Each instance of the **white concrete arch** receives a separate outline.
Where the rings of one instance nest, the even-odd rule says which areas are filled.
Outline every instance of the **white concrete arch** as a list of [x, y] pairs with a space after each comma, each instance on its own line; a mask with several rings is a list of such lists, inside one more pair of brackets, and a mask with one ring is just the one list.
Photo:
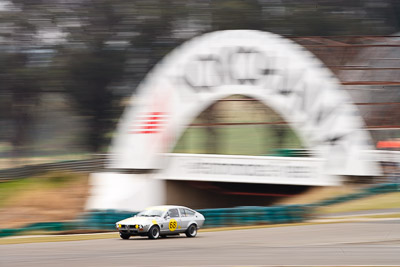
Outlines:
[[314, 56], [299, 45], [287, 39], [271, 33], [249, 30], [231, 30], [205, 34], [183, 44], [163, 59], [148, 75], [138, 89], [121, 120], [111, 150], [113, 156], [110, 162], [110, 167], [120, 169], [163, 169], [162, 155], [169, 152], [191, 121], [211, 103], [234, 94], [239, 94], [251, 97], [260, 101], [273, 109], [283, 117], [297, 133], [306, 147], [315, 152], [315, 156], [326, 160], [326, 173], [338, 175], [373, 175], [379, 171], [376, 165], [361, 159], [361, 151], [371, 149], [369, 135], [363, 128], [364, 123], [346, 92], [341, 89], [338, 81], [328, 69]]

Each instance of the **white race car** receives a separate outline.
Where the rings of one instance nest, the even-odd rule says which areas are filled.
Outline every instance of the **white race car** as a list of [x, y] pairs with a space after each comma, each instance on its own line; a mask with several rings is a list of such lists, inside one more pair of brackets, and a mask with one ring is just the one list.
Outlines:
[[203, 226], [205, 219], [203, 215], [196, 211], [183, 206], [163, 205], [165, 206], [156, 206], [148, 208], [134, 216], [123, 220], [116, 223], [116, 227], [119, 232], [122, 239], [128, 239], [132, 236], [147, 236], [151, 239], [155, 239], [169, 235], [178, 235], [181, 233], [185, 233], [187, 237], [195, 237], [197, 234], [197, 230]]

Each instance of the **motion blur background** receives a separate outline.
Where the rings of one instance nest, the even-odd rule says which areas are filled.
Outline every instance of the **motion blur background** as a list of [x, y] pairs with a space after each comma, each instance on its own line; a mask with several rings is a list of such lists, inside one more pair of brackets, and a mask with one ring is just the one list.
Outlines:
[[[98, 158], [106, 153], [125, 105], [149, 70], [170, 51], [189, 39], [207, 32], [229, 29], [252, 29], [266, 31], [282, 35], [303, 46], [324, 62], [339, 79], [358, 107], [376, 146], [381, 141], [396, 140], [400, 135], [400, 2], [395, 0], [318, 0], [246, 0], [187, 1], [173, 0], [0, 0], [0, 169], [9, 169], [33, 164]], [[195, 120], [177, 145], [175, 152], [257, 155], [273, 155], [284, 149], [302, 149], [301, 143], [282, 119], [274, 111], [254, 100], [242, 97], [231, 97], [220, 101], [205, 111]], [[61, 207], [77, 207], [66, 217], [67, 211], [53, 211], [52, 220], [73, 218], [82, 211], [89, 186], [85, 180], [70, 174], [48, 175], [40, 180], [45, 182], [30, 196], [15, 197], [19, 192], [34, 188], [35, 180], [24, 184], [0, 185], [0, 204], [2, 223], [8, 218], [19, 222], [30, 221], [27, 210], [34, 214], [37, 207], [49, 210]], [[25, 207], [24, 215], [15, 216], [14, 206]], [[253, 143], [240, 143], [245, 131]], [[65, 195], [50, 189], [59, 188], [61, 183]], [[76, 178], [80, 183], [63, 184]]]

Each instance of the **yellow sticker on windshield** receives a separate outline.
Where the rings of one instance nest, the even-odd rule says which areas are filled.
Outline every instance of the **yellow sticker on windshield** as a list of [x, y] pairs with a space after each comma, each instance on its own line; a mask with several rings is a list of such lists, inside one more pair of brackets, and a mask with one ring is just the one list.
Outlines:
[[177, 226], [177, 221], [175, 219], [171, 219], [169, 222], [169, 230], [171, 231], [175, 231], [178, 225]]

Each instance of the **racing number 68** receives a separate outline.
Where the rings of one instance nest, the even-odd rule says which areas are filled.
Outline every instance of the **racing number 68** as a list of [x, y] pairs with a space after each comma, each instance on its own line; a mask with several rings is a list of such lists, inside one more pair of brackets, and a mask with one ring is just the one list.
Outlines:
[[172, 232], [173, 231], [177, 228], [177, 221], [175, 220], [171, 220], [169, 223], [169, 228]]

